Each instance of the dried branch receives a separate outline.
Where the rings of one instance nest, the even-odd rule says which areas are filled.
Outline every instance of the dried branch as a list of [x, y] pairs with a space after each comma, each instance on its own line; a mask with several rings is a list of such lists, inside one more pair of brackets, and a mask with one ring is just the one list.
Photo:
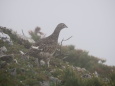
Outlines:
[[60, 49], [60, 54], [62, 54], [62, 45], [63, 41], [66, 41], [70, 39], [71, 38], [73, 37], [71, 35], [69, 38], [65, 39], [63, 38], [61, 42]]
[[22, 29], [22, 33], [25, 37], [25, 35], [23, 31]]
[[66, 39], [62, 39], [61, 44], [62, 47], [62, 42], [65, 41], [70, 40], [68, 39], [72, 38], [72, 36]]

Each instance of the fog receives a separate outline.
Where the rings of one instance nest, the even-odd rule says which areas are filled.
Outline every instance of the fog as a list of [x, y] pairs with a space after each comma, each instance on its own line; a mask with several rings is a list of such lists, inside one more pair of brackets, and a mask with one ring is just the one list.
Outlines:
[[45, 33], [46, 35], [47, 36], [51, 34], [57, 25], [57, 24], [63, 22], [69, 27], [61, 31], [59, 39], [59, 43], [63, 38], [65, 39], [71, 36], [72, 36], [72, 38], [64, 43], [64, 45], [71, 45], [69, 44], [75, 45], [76, 49], [82, 49], [88, 51], [90, 55], [105, 59], [107, 60], [106, 64], [111, 65], [115, 65], [115, 0], [0, 0], [0, 26], [2, 26], [10, 28], [16, 31], [21, 34], [22, 29], [27, 36], [28, 36], [28, 32], [29, 30], [33, 30], [37, 26], [41, 27], [41, 31]]

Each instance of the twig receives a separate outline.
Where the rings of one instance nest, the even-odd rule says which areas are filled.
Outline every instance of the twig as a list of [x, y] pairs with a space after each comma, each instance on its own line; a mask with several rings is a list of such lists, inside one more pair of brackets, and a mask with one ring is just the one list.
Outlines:
[[63, 38], [61, 42], [60, 49], [60, 54], [62, 54], [62, 45], [63, 41], [66, 41], [70, 39], [71, 38], [73, 37], [71, 35], [69, 38], [65, 39]]
[[70, 39], [71, 37], [72, 39], [72, 36], [68, 38], [64, 40], [64, 39], [61, 41], [66, 41]]
[[22, 33], [25, 37], [25, 35], [23, 31], [22, 29]]

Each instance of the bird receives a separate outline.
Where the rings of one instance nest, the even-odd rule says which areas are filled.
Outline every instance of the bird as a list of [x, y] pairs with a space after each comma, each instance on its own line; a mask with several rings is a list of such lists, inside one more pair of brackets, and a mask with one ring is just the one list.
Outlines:
[[29, 49], [28, 55], [32, 56], [36, 58], [38, 58], [38, 63], [40, 66], [40, 60], [44, 60], [48, 67], [49, 67], [49, 64], [50, 60], [53, 56], [53, 55], [55, 52], [57, 48], [59, 35], [61, 30], [65, 28], [69, 28], [63, 23], [59, 23], [52, 34], [45, 38], [39, 40], [31, 46], [30, 51]]

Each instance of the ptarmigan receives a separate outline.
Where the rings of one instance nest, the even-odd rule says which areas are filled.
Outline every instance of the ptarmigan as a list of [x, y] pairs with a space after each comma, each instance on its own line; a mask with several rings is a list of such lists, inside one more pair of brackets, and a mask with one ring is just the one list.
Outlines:
[[59, 23], [61, 24], [58, 24], [53, 33], [49, 36], [40, 40], [33, 45], [30, 50], [28, 54], [34, 57], [38, 58], [38, 60], [39, 64], [41, 59], [44, 60], [48, 67], [49, 67], [49, 63], [51, 58], [52, 58], [52, 56], [54, 53], [57, 47], [59, 34], [62, 29], [65, 28], [69, 28], [63, 23]]

